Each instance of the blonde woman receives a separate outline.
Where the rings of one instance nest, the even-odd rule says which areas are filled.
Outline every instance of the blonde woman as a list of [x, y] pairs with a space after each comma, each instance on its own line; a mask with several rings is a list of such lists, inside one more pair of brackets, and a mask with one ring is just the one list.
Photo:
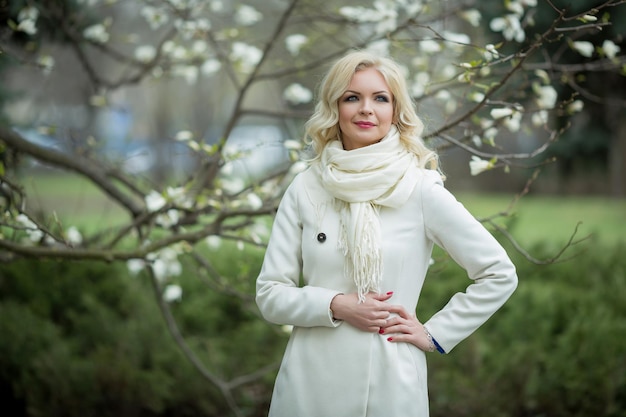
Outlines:
[[[263, 316], [270, 322], [294, 326], [275, 384], [269, 413], [270, 417], [424, 417], [428, 415], [426, 352], [447, 353], [485, 322], [508, 299], [517, 286], [516, 269], [499, 243], [443, 186], [436, 153], [426, 147], [420, 137], [423, 126], [416, 113], [399, 66], [391, 59], [354, 51], [336, 62], [321, 83], [318, 104], [305, 129], [316, 154], [309, 168], [294, 179], [281, 201], [257, 284], [256, 301]], [[445, 306], [423, 324], [414, 314], [435, 243], [448, 252], [472, 280], [466, 291], [455, 294]]]

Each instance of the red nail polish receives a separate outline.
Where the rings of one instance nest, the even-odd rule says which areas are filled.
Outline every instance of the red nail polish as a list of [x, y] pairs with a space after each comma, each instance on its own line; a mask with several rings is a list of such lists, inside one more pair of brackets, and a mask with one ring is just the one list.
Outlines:
[[392, 295], [393, 293], [393, 291], [390, 291], [385, 294], [389, 295]]
[[394, 338], [390, 337], [386, 340], [389, 341], [391, 342], [393, 339]]
[[385, 330], [382, 328], [379, 329], [379, 334], [384, 334]]

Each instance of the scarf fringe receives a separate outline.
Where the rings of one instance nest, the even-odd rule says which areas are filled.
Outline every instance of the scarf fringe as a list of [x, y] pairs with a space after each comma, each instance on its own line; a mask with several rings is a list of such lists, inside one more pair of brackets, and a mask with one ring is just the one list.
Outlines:
[[352, 277], [357, 288], [358, 298], [360, 303], [365, 301], [367, 293], [372, 292], [379, 293], [382, 279], [382, 255], [379, 241], [380, 237], [377, 232], [380, 228], [377, 207], [370, 203], [364, 204], [360, 209], [364, 211], [362, 215], [362, 223], [357, 230], [353, 230], [354, 234], [359, 236], [352, 236], [353, 241], [360, 242], [350, 249], [347, 226], [351, 212], [351, 208], [349, 202], [341, 209], [342, 225], [339, 237], [338, 247], [349, 261], [344, 263], [344, 272], [346, 276]]

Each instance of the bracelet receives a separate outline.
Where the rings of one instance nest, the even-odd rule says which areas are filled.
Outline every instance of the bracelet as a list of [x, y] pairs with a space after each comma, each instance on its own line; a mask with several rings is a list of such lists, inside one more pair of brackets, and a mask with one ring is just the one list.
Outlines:
[[425, 326], [422, 326], [425, 333], [428, 339], [429, 345], [427, 351], [430, 352], [434, 352], [435, 350], [435, 345], [434, 340], [432, 336], [426, 328]]

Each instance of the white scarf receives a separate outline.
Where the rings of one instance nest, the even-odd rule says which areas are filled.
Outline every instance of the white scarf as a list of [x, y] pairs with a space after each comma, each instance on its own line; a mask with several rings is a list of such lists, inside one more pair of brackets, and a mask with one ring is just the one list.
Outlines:
[[383, 206], [395, 208], [405, 204], [413, 191], [418, 179], [418, 172], [416, 156], [406, 150], [400, 141], [399, 132], [394, 124], [390, 130], [380, 142], [360, 148], [348, 151], [344, 150], [340, 141], [331, 141], [323, 150], [321, 156], [320, 176], [322, 184], [329, 193], [339, 201], [341, 228], [339, 238], [339, 247], [346, 257], [345, 275], [353, 278], [358, 290], [359, 301], [363, 302], [368, 292], [379, 292], [382, 275], [381, 233], [378, 207]]

